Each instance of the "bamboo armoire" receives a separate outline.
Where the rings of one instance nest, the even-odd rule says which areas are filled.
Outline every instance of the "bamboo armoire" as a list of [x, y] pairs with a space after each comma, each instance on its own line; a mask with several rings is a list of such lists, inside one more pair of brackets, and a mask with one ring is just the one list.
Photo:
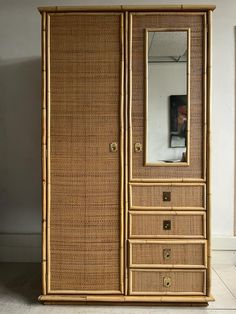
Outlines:
[[207, 305], [213, 298], [211, 294], [211, 219], [210, 150], [211, 56], [211, 16], [215, 7], [211, 5], [170, 5], [166, 6], [53, 7], [39, 8], [42, 18], [42, 220], [42, 293], [39, 299], [44, 303], [68, 303], [113, 302]]

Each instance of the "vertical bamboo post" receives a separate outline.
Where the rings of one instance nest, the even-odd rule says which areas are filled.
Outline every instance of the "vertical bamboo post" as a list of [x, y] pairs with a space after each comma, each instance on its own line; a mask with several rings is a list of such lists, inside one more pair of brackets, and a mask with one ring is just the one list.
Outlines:
[[124, 87], [125, 93], [125, 248], [125, 269], [124, 273], [125, 277], [125, 289], [124, 294], [127, 295], [128, 293], [127, 289], [128, 283], [128, 254], [127, 256], [128, 250], [127, 246], [128, 234], [128, 182], [128, 12], [125, 12], [125, 83]]
[[191, 88], [190, 76], [191, 74], [191, 29], [188, 29], [187, 32], [187, 106], [188, 110], [187, 115], [187, 134], [186, 161], [189, 166], [190, 162], [190, 149], [191, 145], [190, 140], [190, 135], [191, 117], [191, 100], [190, 102]]
[[207, 57], [207, 228], [208, 250], [208, 262], [207, 281], [206, 285], [207, 289], [207, 296], [210, 296], [211, 290], [211, 95], [212, 85], [211, 81], [212, 59], [211, 51], [212, 43], [212, 12], [210, 9], [208, 12], [208, 25], [207, 48], [208, 52]]
[[145, 60], [144, 67], [145, 65], [144, 74], [145, 72], [144, 79], [144, 97], [145, 101], [144, 108], [144, 134], [144, 164], [146, 165], [148, 160], [147, 156], [148, 152], [148, 113], [149, 109], [148, 104], [148, 28], [147, 30], [146, 28], [144, 37], [145, 45], [145, 51], [144, 49]]
[[46, 25], [47, 30], [46, 43], [46, 53], [47, 57], [46, 64], [46, 92], [47, 90], [46, 96], [46, 100], [47, 106], [46, 110], [47, 118], [47, 165], [46, 163], [47, 169], [47, 222], [46, 241], [47, 267], [46, 271], [47, 273], [47, 290], [49, 293], [50, 289], [50, 16], [51, 15], [47, 14]]
[[128, 49], [129, 56], [128, 71], [129, 89], [128, 87], [129, 95], [129, 114], [128, 118], [129, 122], [128, 128], [129, 132], [129, 180], [132, 180], [132, 152], [133, 148], [132, 139], [132, 13], [129, 13], [129, 41], [129, 51]]
[[124, 15], [122, 12], [120, 15], [120, 37], [121, 51], [120, 74], [120, 157], [121, 171], [120, 176], [121, 174], [121, 180], [120, 185], [121, 183], [120, 196], [120, 228], [121, 226], [120, 235], [120, 284], [121, 292], [124, 293]]
[[207, 162], [206, 164], [207, 156], [207, 61], [208, 63], [207, 56], [207, 36], [208, 30], [207, 17], [207, 13], [205, 13], [204, 16], [204, 40], [203, 44], [204, 54], [204, 61], [203, 80], [203, 86], [202, 84], [203, 92], [203, 101], [204, 107], [203, 120], [204, 118], [203, 127], [204, 136], [203, 147], [203, 179], [206, 180], [206, 174]]
[[41, 97], [42, 101], [42, 109], [41, 122], [42, 120], [41, 129], [41, 141], [42, 149], [41, 153], [42, 181], [42, 294], [46, 296], [46, 223], [47, 225], [46, 218], [46, 156], [46, 149], [47, 151], [46, 144], [46, 87], [46, 14], [44, 11], [42, 14], [41, 38], [42, 42], [41, 43], [41, 49], [42, 61], [41, 65], [42, 71], [41, 77], [42, 81], [41, 83], [42, 93]]

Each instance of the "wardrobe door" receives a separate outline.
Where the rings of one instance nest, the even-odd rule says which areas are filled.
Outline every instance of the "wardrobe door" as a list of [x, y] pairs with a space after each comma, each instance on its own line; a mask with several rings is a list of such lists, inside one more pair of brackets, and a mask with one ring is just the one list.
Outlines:
[[122, 205], [123, 175], [122, 156], [123, 144], [122, 123], [123, 101], [122, 97], [123, 81], [123, 15], [119, 13], [47, 13], [47, 148], [48, 152], [47, 169], [47, 293], [69, 293], [118, 294], [123, 292], [123, 271], [122, 267], [123, 253], [121, 249], [123, 240], [121, 232], [123, 210]]
[[[131, 71], [130, 74], [130, 180], [136, 181], [164, 181], [180, 181], [184, 180], [202, 181], [206, 180], [206, 50], [206, 12], [200, 12], [140, 12], [130, 13], [130, 54], [129, 58]], [[187, 134], [178, 136], [178, 129], [181, 125], [180, 118], [187, 119]], [[185, 112], [175, 112], [181, 110]]]

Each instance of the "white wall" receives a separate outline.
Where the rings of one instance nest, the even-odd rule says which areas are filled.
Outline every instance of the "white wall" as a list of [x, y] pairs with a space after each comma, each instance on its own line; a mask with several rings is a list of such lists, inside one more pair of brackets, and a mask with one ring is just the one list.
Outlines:
[[165, 160], [181, 160], [183, 152], [185, 152], [187, 148], [176, 148], [170, 147], [170, 95], [183, 95], [187, 94], [187, 74], [186, 63], [180, 63], [173, 62], [169, 63], [149, 63], [148, 66], [148, 140], [147, 138], [148, 148], [147, 161], [151, 163], [159, 162]]
[[[40, 16], [37, 10], [37, 6], [52, 5], [70, 5], [143, 4], [174, 3], [199, 4], [199, 0], [149, 1], [140, 0], [118, 1], [113, 0], [105, 1], [94, 1], [36, 0], [0, 0], [0, 123], [1, 128], [0, 137], [1, 149], [0, 172], [0, 233], [18, 233], [22, 234], [39, 233], [41, 229], [40, 152]], [[213, 197], [212, 201], [213, 209], [212, 220], [213, 234], [217, 236], [233, 236], [234, 204], [234, 192], [235, 128], [234, 124], [235, 116], [235, 50], [236, 0], [203, 0], [204, 3], [216, 4], [217, 8], [213, 14], [213, 113], [212, 117], [213, 125], [212, 133], [213, 137], [212, 166], [213, 173], [212, 189]]]

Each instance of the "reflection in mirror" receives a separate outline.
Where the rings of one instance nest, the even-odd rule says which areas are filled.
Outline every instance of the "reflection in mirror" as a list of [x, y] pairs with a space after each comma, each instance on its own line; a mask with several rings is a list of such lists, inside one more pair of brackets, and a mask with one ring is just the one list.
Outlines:
[[147, 50], [146, 54], [147, 78], [146, 86], [147, 90], [146, 117], [146, 165], [164, 164], [168, 163], [187, 162], [188, 128], [188, 79], [188, 30], [182, 30], [166, 31], [158, 30], [156, 31], [147, 31]]

